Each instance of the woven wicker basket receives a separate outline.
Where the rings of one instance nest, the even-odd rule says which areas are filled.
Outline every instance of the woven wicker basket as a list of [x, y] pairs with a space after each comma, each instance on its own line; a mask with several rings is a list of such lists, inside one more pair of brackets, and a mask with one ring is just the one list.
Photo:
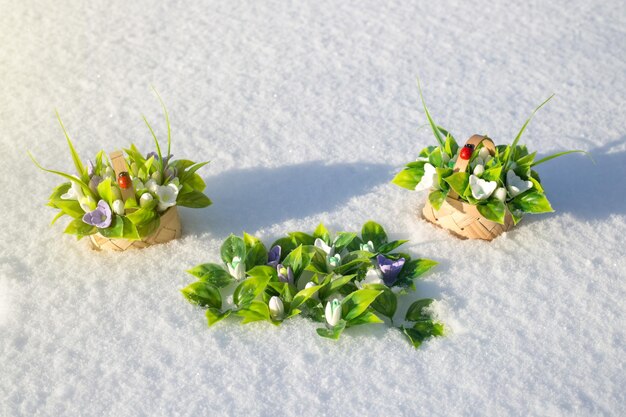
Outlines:
[[[107, 238], [98, 233], [90, 236], [90, 241], [93, 248], [99, 250], [122, 251], [130, 249], [141, 249], [152, 245], [164, 243], [180, 237], [182, 233], [182, 227], [176, 205], [169, 208], [161, 214], [159, 226], [152, 234], [140, 240], [130, 240], [119, 238]], [[125, 159], [121, 151], [114, 151], [110, 156], [116, 178], [123, 174], [127, 173], [128, 169]], [[134, 190], [132, 186], [125, 189], [121, 189], [122, 197], [125, 202], [127, 198], [134, 197]]]
[[[478, 239], [491, 240], [512, 228], [514, 224], [511, 214], [507, 211], [503, 225], [489, 220], [482, 216], [476, 207], [464, 201], [460, 200], [458, 195], [452, 189], [439, 210], [434, 209], [428, 200], [423, 208], [422, 213], [425, 219], [438, 226], [448, 230], [453, 234], [459, 237], [469, 239]], [[469, 147], [473, 150], [477, 148], [480, 143], [493, 155], [495, 154], [495, 146], [489, 138], [478, 135], [474, 135], [467, 141], [465, 146]], [[455, 172], [464, 172], [469, 164], [469, 160], [464, 160], [459, 157], [454, 167]]]
[[152, 245], [164, 243], [180, 237], [182, 233], [182, 227], [176, 206], [167, 209], [161, 216], [159, 227], [150, 235], [141, 240], [131, 240], [116, 238], [107, 238], [98, 233], [90, 236], [90, 240], [93, 248], [99, 250], [122, 251], [130, 249], [141, 249]]

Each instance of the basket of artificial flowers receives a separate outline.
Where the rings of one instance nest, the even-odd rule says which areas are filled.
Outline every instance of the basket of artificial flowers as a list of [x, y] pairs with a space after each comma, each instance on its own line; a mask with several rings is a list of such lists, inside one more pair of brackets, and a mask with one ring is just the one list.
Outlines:
[[203, 192], [206, 185], [196, 171], [209, 162], [196, 163], [189, 160], [173, 160], [170, 153], [171, 143], [171, 132], [167, 110], [163, 104], [168, 132], [167, 156], [163, 156], [159, 142], [149, 123], [144, 119], [155, 141], [156, 151], [144, 155], [133, 145], [123, 151], [116, 151], [107, 156], [102, 150], [85, 165], [78, 155], [61, 120], [57, 115], [67, 141], [76, 171], [76, 175], [44, 168], [30, 155], [36, 165], [44, 171], [56, 174], [68, 180], [55, 188], [49, 199], [48, 205], [59, 210], [52, 223], [66, 215], [73, 219], [64, 231], [80, 239], [88, 235], [93, 248], [120, 251], [163, 243], [180, 237], [182, 232], [177, 206], [203, 208], [210, 205], [211, 201]]
[[529, 152], [526, 146], [517, 143], [533, 116], [552, 96], [535, 109], [510, 145], [495, 145], [491, 139], [482, 135], [472, 135], [461, 148], [449, 132], [435, 123], [427, 109], [422, 95], [424, 110], [438, 144], [424, 148], [416, 161], [408, 163], [391, 182], [401, 187], [418, 191], [430, 191], [422, 213], [425, 219], [463, 238], [491, 240], [515, 226], [526, 213], [544, 213], [553, 211], [544, 191], [539, 175], [534, 168], [541, 163], [566, 154], [584, 151], [574, 150], [558, 153], [536, 160], [536, 152]]

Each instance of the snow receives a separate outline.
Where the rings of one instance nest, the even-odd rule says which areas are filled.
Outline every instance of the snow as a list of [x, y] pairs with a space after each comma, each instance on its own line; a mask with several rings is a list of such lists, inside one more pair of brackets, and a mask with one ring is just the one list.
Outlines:
[[[323, 416], [327, 415], [546, 416], [626, 415], [625, 253], [626, 99], [626, 3], [618, 1], [430, 2], [153, 2], [144, 1], [70, 2], [0, 0], [0, 182], [2, 189], [0, 227], [0, 416], [129, 416], [248, 415]], [[298, 318], [280, 327], [223, 323], [209, 330], [201, 311], [186, 303], [178, 291], [192, 279], [182, 271], [198, 263], [218, 260], [219, 246], [228, 233], [246, 231], [269, 242], [290, 230], [312, 230], [320, 220], [335, 230], [354, 230], [370, 218], [382, 223], [394, 238], [411, 238], [406, 251], [442, 262], [418, 287], [418, 295], [438, 297], [437, 311], [451, 333], [413, 350], [399, 332], [376, 325], [348, 331], [337, 343], [317, 337], [314, 324]], [[71, 161], [53, 111], [57, 107], [82, 157], [128, 145], [131, 140], [147, 152], [152, 143], [139, 115], [144, 112], [163, 137], [165, 124], [150, 85], [157, 87], [171, 112], [175, 156], [213, 160], [203, 171], [214, 205], [205, 210], [182, 209], [184, 237], [170, 244], [124, 254], [97, 253], [62, 233], [63, 225], [48, 226], [54, 213], [43, 204], [58, 179], [37, 170], [25, 155], [29, 148], [45, 166], [70, 171]], [[491, 243], [457, 240], [416, 217], [425, 196], [389, 185], [393, 174], [433, 139], [420, 106], [416, 80], [419, 74], [432, 116], [460, 139], [486, 132], [499, 143], [510, 142], [531, 110], [554, 91], [558, 96], [536, 115], [522, 141], [542, 155], [573, 148], [591, 151], [596, 164], [577, 154], [548, 162], [539, 170], [556, 213], [525, 219], [519, 227]]]

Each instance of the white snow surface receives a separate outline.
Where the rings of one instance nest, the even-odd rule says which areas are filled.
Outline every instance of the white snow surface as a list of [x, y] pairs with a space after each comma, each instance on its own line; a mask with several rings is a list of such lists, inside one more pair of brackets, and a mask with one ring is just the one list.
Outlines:
[[[626, 185], [626, 3], [622, 1], [370, 1], [158, 2], [138, 1], [72, 2], [0, 0], [0, 208], [0, 416], [29, 416], [625, 416]], [[208, 329], [202, 311], [188, 304], [178, 291], [193, 280], [183, 271], [201, 262], [218, 261], [220, 243], [231, 233], [246, 231], [269, 242], [291, 230], [311, 231], [321, 220], [334, 230], [355, 230], [369, 218], [382, 223], [393, 238], [412, 239], [405, 251], [440, 261], [440, 266], [419, 284], [414, 298], [436, 297], [438, 313], [450, 332], [414, 350], [398, 331], [377, 325], [348, 330], [337, 343], [318, 337], [312, 322], [297, 318], [277, 328], [268, 324], [239, 325], [233, 320]], [[101, 149], [111, 151], [134, 142], [147, 153], [153, 144], [140, 116], [143, 112], [165, 138], [163, 117], [150, 86], [156, 86], [171, 112], [174, 156], [213, 162], [201, 171], [215, 205], [203, 210], [182, 209], [184, 238], [169, 244], [129, 253], [98, 253], [62, 232], [65, 221], [49, 227], [54, 212], [43, 204], [60, 179], [37, 170], [25, 153], [30, 149], [46, 167], [72, 171], [71, 159], [53, 111], [57, 108], [84, 159]], [[554, 91], [557, 97], [537, 114], [521, 141], [542, 155], [574, 148], [589, 151], [595, 160], [573, 154], [538, 167], [556, 213], [525, 218], [519, 227], [490, 243], [458, 240], [417, 217], [425, 196], [390, 185], [391, 177], [423, 147], [434, 142], [419, 101], [416, 78], [419, 74], [432, 116], [461, 140], [475, 133], [487, 133], [499, 143], [510, 142], [532, 109]]]

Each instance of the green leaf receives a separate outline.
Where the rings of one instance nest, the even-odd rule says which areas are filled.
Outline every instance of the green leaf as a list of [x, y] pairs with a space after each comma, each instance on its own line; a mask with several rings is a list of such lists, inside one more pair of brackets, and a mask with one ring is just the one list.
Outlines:
[[295, 279], [297, 280], [308, 265], [310, 261], [310, 257], [308, 253], [302, 249], [304, 246], [300, 245], [290, 253], [287, 256], [283, 261], [283, 264], [285, 267], [290, 266], [293, 271]]
[[78, 184], [82, 187], [83, 191], [86, 195], [94, 197], [86, 182], [77, 177], [59, 171], [47, 169], [40, 165], [35, 159], [33, 155], [29, 152], [27, 152], [29, 156], [35, 165], [40, 169], [46, 172], [52, 173], [67, 179]]
[[324, 282], [323, 287], [319, 292], [320, 299], [325, 301], [327, 299], [345, 285], [355, 278], [355, 275], [338, 276], [330, 274]]
[[218, 322], [229, 316], [231, 314], [231, 310], [227, 310], [223, 312], [216, 308], [211, 307], [206, 310], [206, 316], [209, 328], [210, 327], [214, 325]]
[[327, 338], [334, 340], [338, 339], [346, 326], [346, 322], [342, 319], [337, 325], [331, 328], [320, 328], [316, 329], [319, 336]]
[[78, 154], [73, 145], [71, 141], [68, 133], [64, 126], [59, 114], [57, 110], [56, 112], [55, 110], [57, 118], [65, 136], [67, 141], [76, 170], [80, 177], [82, 181], [86, 183], [89, 179], [88, 177], [87, 170], [82, 163]]
[[[380, 246], [376, 251], [382, 254], [385, 254], [391, 251], [408, 242], [408, 240], [397, 240], [390, 242]], [[372, 254], [373, 257], [376, 254]]]
[[432, 206], [438, 211], [441, 207], [447, 196], [447, 192], [444, 192], [440, 190], [434, 190], [436, 191], [432, 191], [429, 195], [429, 201]]
[[270, 248], [275, 246], [277, 245], [281, 247], [281, 263], [289, 253], [294, 250], [297, 246], [290, 237], [284, 237], [275, 241], [270, 247]]
[[382, 292], [382, 291], [370, 289], [362, 289], [351, 293], [342, 302], [342, 308], [343, 312], [342, 317], [348, 321], [362, 314], [370, 305]]
[[293, 297], [293, 301], [291, 303], [291, 308], [295, 308], [300, 306], [318, 292], [323, 286], [321, 285], [315, 285], [317, 286], [312, 286], [308, 288], [305, 288], [300, 291]]
[[406, 314], [405, 319], [407, 321], [419, 321], [423, 320], [430, 319], [430, 315], [425, 309], [431, 305], [434, 301], [434, 299], [429, 298], [425, 299], [418, 300], [411, 304]]
[[107, 178], [98, 184], [97, 189], [99, 195], [101, 199], [105, 200], [110, 206], [112, 206], [114, 199], [112, 188], [111, 178]]
[[388, 238], [386, 233], [384, 229], [381, 225], [373, 221], [369, 221], [363, 225], [361, 232], [362, 240], [365, 242], [372, 241], [374, 248], [378, 248], [382, 245], [388, 242]]
[[53, 207], [60, 209], [64, 213], [76, 219], [82, 219], [85, 213], [78, 202], [79, 201], [73, 200], [64, 200], [58, 199], [60, 200], [55, 200], [51, 202]]
[[[72, 234], [76, 235], [79, 240], [85, 236], [91, 235], [97, 232], [97, 230], [94, 226], [84, 223], [81, 218], [77, 218], [70, 222], [64, 232], [64, 233], [68, 234]], [[63, 214], [62, 212], [59, 214]]]
[[549, 101], [554, 97], [554, 93], [549, 97], [536, 108], [533, 111], [530, 116], [523, 125], [516, 137], [510, 146], [511, 151], [509, 151], [504, 161], [504, 166], [506, 166], [511, 157], [515, 161], [515, 155], [516, 147], [521, 137], [527, 126], [532, 119], [536, 112], [541, 108]]
[[421, 166], [415, 166], [404, 169], [397, 174], [396, 175], [391, 182], [396, 185], [410, 190], [414, 190], [421, 180], [424, 174], [424, 169], [423, 167], [426, 161], [418, 161], [421, 162]]
[[355, 233], [343, 232], [339, 232], [341, 233], [338, 233], [336, 238], [334, 242], [334, 245], [336, 252], [340, 252], [346, 247], [357, 237]]
[[438, 142], [441, 149], [445, 149], [445, 145], [441, 133], [438, 128], [436, 124], [433, 120], [428, 110], [423, 96], [420, 82], [418, 77], [418, 87], [421, 99], [425, 113], [434, 135]]
[[109, 238], [124, 238], [124, 219], [118, 215], [114, 214], [110, 225], [108, 228], [98, 228], [98, 232], [103, 236]]
[[188, 186], [193, 190], [198, 192], [202, 192], [206, 189], [206, 184], [202, 178], [196, 173], [195, 173], [188, 177], [184, 183], [184, 185]]
[[164, 103], [161, 97], [153, 85], [152, 88], [162, 106], [165, 115], [166, 123], [168, 134], [168, 144], [167, 153], [168, 157], [170, 155], [171, 143], [171, 126], [170, 124], [168, 112]]
[[499, 181], [502, 173], [502, 166], [495, 166], [484, 171], [482, 178], [483, 179], [487, 181]]
[[438, 262], [428, 259], [417, 259], [413, 260], [406, 262], [399, 274], [398, 277], [399, 280], [413, 280], [419, 278], [427, 272], [438, 264]]
[[182, 289], [181, 292], [186, 299], [191, 303], [203, 306], [213, 307], [220, 310], [222, 303], [222, 299], [219, 290], [214, 286], [208, 283], [198, 281], [200, 282], [195, 282]]
[[154, 207], [150, 207], [146, 206], [148, 207], [141, 208], [130, 213], [126, 214], [126, 216], [130, 222], [137, 226], [146, 224], [154, 220], [158, 215], [154, 209]]
[[395, 294], [386, 285], [380, 284], [367, 284], [365, 288], [382, 291], [382, 293], [373, 301], [371, 305], [374, 310], [389, 318], [393, 320], [393, 317], [396, 311], [397, 307], [397, 298]]
[[459, 147], [454, 138], [446, 131], [440, 127], [438, 126], [439, 131], [446, 135], [445, 148], [445, 152], [452, 158], [455, 154], [457, 151]]
[[246, 248], [243, 238], [231, 234], [224, 242], [221, 247], [220, 252], [222, 260], [225, 264], [231, 263], [234, 257], [238, 257], [245, 262], [246, 258]]
[[303, 245], [307, 246], [308, 245], [313, 245], [315, 240], [316, 239], [312, 236], [308, 234], [301, 232], [291, 232], [293, 233], [289, 233], [289, 236], [295, 244], [296, 246]]
[[246, 305], [246, 307], [241, 309], [236, 312], [236, 316], [237, 315], [243, 318], [242, 324], [246, 324], [251, 322], [260, 321], [268, 321], [272, 322], [268, 306], [263, 301], [255, 300]]
[[480, 214], [489, 220], [500, 224], [504, 224], [504, 222], [506, 211], [506, 206], [504, 202], [495, 199], [491, 199], [485, 204], [480, 204], [476, 206], [476, 207]]
[[552, 212], [554, 211], [545, 195], [537, 191], [532, 190], [521, 194], [514, 198], [510, 203], [513, 207], [527, 213], [541, 213]]
[[435, 323], [431, 321], [417, 322], [413, 328], [408, 328], [402, 327], [401, 329], [408, 338], [414, 347], [417, 348], [422, 344], [422, 342], [428, 338], [435, 336], [442, 336], [444, 333], [444, 329], [443, 325], [439, 323]]
[[365, 311], [364, 313], [357, 317], [353, 319], [348, 321], [346, 327], [351, 327], [359, 325], [366, 324], [385, 323], [378, 316], [370, 311]]
[[593, 159], [589, 153], [581, 150], [571, 150], [569, 151], [559, 152], [543, 158], [531, 164], [532, 167], [536, 166], [543, 163], [561, 156], [574, 153], [582, 153], [588, 156], [593, 160]]
[[161, 170], [162, 172], [162, 166], [161, 161], [162, 163], [163, 159], [159, 142], [155, 133], [144, 114], [142, 117], [151, 134], [153, 137], [155, 144], [158, 156], [159, 156], [159, 161], [158, 161], [161, 166], [160, 172]]
[[266, 265], [268, 259], [268, 255], [267, 250], [264, 245], [261, 241], [244, 232], [244, 241], [246, 245], [247, 249], [246, 262], [246, 268], [250, 269], [251, 268], [258, 265]]
[[179, 194], [177, 198], [177, 205], [185, 207], [196, 208], [202, 208], [210, 206], [212, 202], [208, 197], [201, 192], [195, 190], [188, 193], [183, 194]]
[[438, 168], [442, 166], [443, 165], [443, 161], [442, 152], [440, 148], [436, 148], [429, 156], [429, 163], [435, 167]]
[[260, 294], [264, 291], [269, 281], [269, 277], [265, 276], [252, 276], [241, 282], [234, 291], [233, 298], [235, 304], [241, 307], [249, 304]]
[[469, 174], [466, 172], [456, 172], [444, 178], [444, 181], [449, 184], [449, 185], [458, 195], [463, 195], [468, 185], [469, 179]]
[[185, 271], [201, 280], [208, 283], [218, 288], [223, 288], [231, 284], [234, 280], [232, 276], [218, 264], [211, 263], [199, 264], [193, 268]]
[[127, 218], [123, 216], [121, 216], [123, 223], [123, 232], [122, 236], [124, 239], [133, 240], [138, 240], [141, 238], [137, 229], [135, 225]]
[[330, 232], [327, 229], [322, 223], [320, 223], [315, 230], [313, 234], [313, 238], [318, 238], [325, 242], [326, 244], [330, 244], [331, 240]]

